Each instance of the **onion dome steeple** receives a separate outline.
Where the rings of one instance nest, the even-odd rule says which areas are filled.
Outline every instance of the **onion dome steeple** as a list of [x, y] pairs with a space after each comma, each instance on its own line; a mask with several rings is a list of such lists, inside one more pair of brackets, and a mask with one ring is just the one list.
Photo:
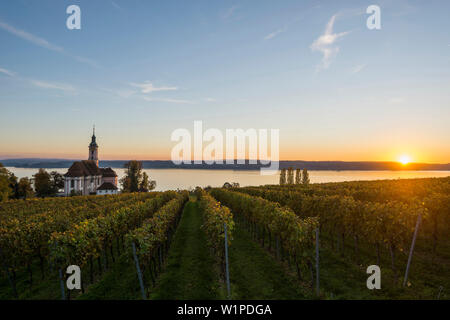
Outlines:
[[90, 148], [93, 147], [97, 147], [98, 149], [98, 146], [96, 142], [95, 129], [95, 125], [93, 128], [93, 134], [91, 140], [91, 142], [89, 146]]
[[88, 160], [92, 160], [96, 162], [96, 163], [98, 167], [98, 146], [96, 142], [95, 129], [95, 125], [93, 129], [93, 134], [91, 140], [91, 142], [89, 146], [89, 156]]

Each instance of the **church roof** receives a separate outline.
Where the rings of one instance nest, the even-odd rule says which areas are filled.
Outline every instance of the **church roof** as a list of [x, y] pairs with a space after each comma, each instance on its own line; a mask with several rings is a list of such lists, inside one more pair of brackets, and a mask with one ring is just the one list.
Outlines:
[[117, 177], [117, 176], [116, 172], [111, 168], [110, 167], [106, 168], [100, 168], [101, 173], [103, 177]]
[[99, 190], [117, 190], [118, 188], [113, 184], [109, 182], [104, 182], [101, 186], [96, 189]]
[[91, 160], [84, 160], [82, 161], [74, 162], [65, 175], [67, 177], [74, 177], [93, 176], [97, 176], [102, 175], [102, 171], [100, 169], [97, 165], [95, 161]]

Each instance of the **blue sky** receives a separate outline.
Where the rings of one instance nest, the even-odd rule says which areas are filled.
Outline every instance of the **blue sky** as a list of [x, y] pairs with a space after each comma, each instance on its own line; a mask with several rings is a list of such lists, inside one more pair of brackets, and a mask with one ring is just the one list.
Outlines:
[[[281, 159], [328, 160], [394, 160], [402, 154], [409, 154], [414, 161], [450, 162], [448, 143], [450, 136], [450, 1], [289, 1], [142, 1], [134, 0], [74, 1], [21, 1], [0, 1], [0, 158], [29, 156], [73, 158], [85, 157], [93, 123], [97, 128], [101, 159], [168, 159], [174, 143], [170, 141], [170, 133], [177, 128], [193, 129], [193, 120], [202, 120], [206, 128], [279, 128]], [[73, 3], [81, 7], [81, 30], [68, 30], [66, 8]], [[381, 30], [368, 30], [366, 8], [374, 3], [381, 7]], [[322, 42], [328, 34], [331, 43]]]

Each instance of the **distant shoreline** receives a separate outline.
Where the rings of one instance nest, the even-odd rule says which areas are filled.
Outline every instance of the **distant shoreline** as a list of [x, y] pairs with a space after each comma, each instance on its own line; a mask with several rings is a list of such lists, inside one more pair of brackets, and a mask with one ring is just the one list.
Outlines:
[[[296, 161], [279, 161], [279, 169], [292, 167], [296, 168], [319, 171], [450, 171], [450, 164], [441, 164], [411, 163], [406, 165], [396, 162], [355, 161], [351, 162], [343, 161], [305, 161], [300, 160]], [[171, 160], [142, 160], [143, 169], [188, 169], [195, 170], [199, 169], [208, 170], [231, 170], [235, 171], [242, 170], [258, 170], [268, 166], [259, 164], [249, 164], [247, 159], [246, 164], [215, 164], [209, 165], [205, 163], [201, 164], [190, 164], [175, 165]], [[38, 169], [41, 168], [67, 168], [71, 166], [73, 162], [79, 160], [63, 159], [48, 159], [24, 158], [22, 159], [5, 159], [0, 161], [5, 167], [26, 168]], [[123, 168], [127, 160], [104, 160], [99, 162], [99, 167]]]

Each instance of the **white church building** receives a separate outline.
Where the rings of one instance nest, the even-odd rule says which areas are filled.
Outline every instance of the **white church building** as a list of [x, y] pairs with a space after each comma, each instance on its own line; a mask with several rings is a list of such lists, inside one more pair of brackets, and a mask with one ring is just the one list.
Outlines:
[[65, 179], [64, 192], [65, 196], [76, 195], [96, 195], [117, 194], [118, 190], [117, 186], [118, 178], [116, 172], [110, 168], [100, 168], [98, 158], [98, 146], [96, 142], [95, 129], [94, 129], [91, 142], [89, 146], [89, 155], [88, 160], [85, 160], [74, 162], [65, 175], [64, 174]]

